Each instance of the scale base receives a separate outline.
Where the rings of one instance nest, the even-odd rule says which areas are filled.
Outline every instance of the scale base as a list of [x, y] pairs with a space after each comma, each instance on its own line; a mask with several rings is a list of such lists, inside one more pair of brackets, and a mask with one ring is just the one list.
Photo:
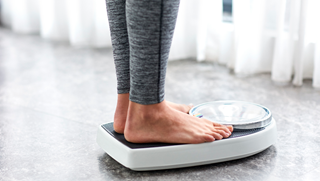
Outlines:
[[209, 143], [193, 144], [166, 144], [162, 143], [146, 144], [135, 144], [127, 142], [122, 134], [116, 133], [113, 129], [113, 123], [104, 124], [98, 127], [97, 142], [102, 149], [109, 155], [121, 164], [126, 167], [133, 170], [140, 171], [156, 170], [177, 168], [209, 164], [221, 162], [238, 159], [250, 156], [265, 150], [276, 142], [277, 134], [275, 121], [274, 118], [268, 126], [261, 128], [249, 130], [235, 130], [230, 137], [226, 139], [218, 140]]

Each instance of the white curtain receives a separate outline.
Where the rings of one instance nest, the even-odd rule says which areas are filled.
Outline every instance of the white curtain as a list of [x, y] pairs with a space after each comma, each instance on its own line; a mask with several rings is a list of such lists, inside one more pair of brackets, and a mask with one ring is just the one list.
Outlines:
[[[317, 22], [317, 18], [320, 14], [319, 8], [320, 0], [233, 0], [233, 33], [222, 37], [220, 44], [220, 62], [228, 64], [238, 74], [250, 74], [264, 72], [271, 72], [273, 81], [286, 83], [292, 81], [293, 84], [300, 86], [304, 78], [313, 78], [313, 86], [320, 89], [320, 49], [319, 26]], [[228, 46], [223, 46], [226, 42], [230, 42]]]
[[[272, 80], [286, 83], [291, 82], [295, 85], [302, 85], [304, 78], [312, 78], [314, 88], [320, 88], [320, 32], [320, 27], [316, 21], [320, 14], [320, 0], [233, 0], [233, 23], [226, 23], [222, 21], [222, 0], [181, 0], [181, 4], [177, 24], [170, 55], [170, 59], [195, 58], [200, 61], [207, 60], [214, 61], [234, 69], [235, 73], [246, 75], [264, 72], [271, 72]], [[1, 0], [1, 20], [4, 25], [19, 33], [39, 33], [43, 38], [60, 41], [69, 41], [71, 45], [76, 46], [111, 47], [109, 29], [104, 0]]]
[[83, 46], [104, 47], [111, 46], [111, 42], [107, 16], [104, 0], [1, 0], [1, 20], [3, 25], [9, 27], [14, 31], [21, 33], [39, 33], [43, 38], [58, 41], [69, 41], [72, 46]]

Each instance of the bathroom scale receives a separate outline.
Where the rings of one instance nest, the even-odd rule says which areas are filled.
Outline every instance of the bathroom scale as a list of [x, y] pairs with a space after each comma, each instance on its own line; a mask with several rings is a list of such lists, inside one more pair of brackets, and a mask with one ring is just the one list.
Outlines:
[[198, 144], [175, 144], [157, 143], [137, 144], [131, 143], [126, 141], [123, 134], [116, 133], [113, 128], [113, 122], [100, 125], [98, 129], [97, 138], [97, 142], [102, 149], [111, 157], [124, 166], [133, 170], [142, 171], [168, 169], [210, 164], [238, 159], [250, 156], [258, 153], [266, 149], [275, 143], [277, 138], [277, 133], [275, 120], [272, 117], [270, 110], [264, 106], [252, 103], [239, 101], [213, 101], [195, 106], [189, 112], [190, 115], [227, 125], [233, 125], [234, 130], [230, 137], [220, 140]]

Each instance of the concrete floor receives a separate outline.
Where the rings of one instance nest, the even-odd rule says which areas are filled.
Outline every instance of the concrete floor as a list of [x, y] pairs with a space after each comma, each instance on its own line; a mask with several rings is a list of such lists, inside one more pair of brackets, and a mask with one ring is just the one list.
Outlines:
[[222, 163], [180, 169], [146, 172], [138, 172], [132, 171], [122, 166], [101, 150], [95, 141], [96, 131], [99, 124], [111, 122], [116, 102], [116, 79], [111, 49], [95, 49], [70, 47], [67, 43], [55, 43], [44, 40], [35, 35], [18, 35], [0, 27], [0, 180], [8, 181], [15, 180], [95, 180], [207, 180], [243, 180], [247, 181], [268, 180], [318, 180], [320, 175], [320, 92], [312, 88], [310, 80], [305, 81], [303, 87], [285, 86], [275, 85], [270, 79], [270, 74], [263, 74], [246, 77], [237, 77], [224, 67], [210, 63], [199, 63], [189, 60], [169, 62], [166, 83], [166, 99], [174, 102], [199, 104], [207, 101], [231, 99], [253, 102], [268, 106], [277, 122], [278, 132], [278, 139], [277, 143], [259, 154], [243, 159]]

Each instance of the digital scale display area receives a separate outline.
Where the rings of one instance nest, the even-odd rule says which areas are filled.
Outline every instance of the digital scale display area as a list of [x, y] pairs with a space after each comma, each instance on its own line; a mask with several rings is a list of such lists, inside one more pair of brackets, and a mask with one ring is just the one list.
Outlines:
[[257, 104], [235, 101], [216, 101], [214, 102], [206, 103], [196, 106], [190, 110], [190, 115], [200, 115], [209, 120], [214, 120], [219, 123], [233, 125], [235, 129], [231, 136], [228, 138], [212, 142], [197, 144], [167, 144], [163, 143], [139, 144], [130, 143], [126, 141], [123, 134], [116, 133], [113, 129], [113, 122], [101, 125], [98, 127], [97, 141], [100, 147], [109, 155], [124, 166], [130, 169], [140, 171], [168, 169], [201, 165], [226, 161], [242, 158], [256, 154], [264, 150], [276, 142], [276, 126], [275, 121], [272, 117], [270, 111], [266, 108]]

